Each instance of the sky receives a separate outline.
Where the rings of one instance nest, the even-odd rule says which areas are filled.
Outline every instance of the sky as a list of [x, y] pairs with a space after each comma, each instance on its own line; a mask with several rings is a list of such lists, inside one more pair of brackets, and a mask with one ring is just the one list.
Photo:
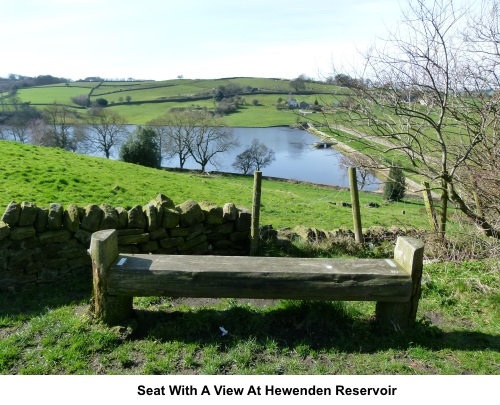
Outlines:
[[341, 66], [344, 72], [359, 64], [360, 54], [378, 37], [384, 37], [401, 16], [400, 0], [244, 0], [0, 0], [0, 77], [16, 74], [27, 76], [49, 75], [76, 80], [91, 76], [113, 79], [127, 78], [160, 80], [173, 79], [181, 75], [189, 79], [199, 79], [233, 77], [265, 77], [292, 79], [302, 74], [319, 79], [332, 75], [333, 66]]

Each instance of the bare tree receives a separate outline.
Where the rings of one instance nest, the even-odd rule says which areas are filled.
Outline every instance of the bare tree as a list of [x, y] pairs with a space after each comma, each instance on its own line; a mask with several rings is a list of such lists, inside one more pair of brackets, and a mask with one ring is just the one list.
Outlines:
[[185, 163], [190, 155], [190, 144], [194, 136], [200, 117], [199, 113], [191, 111], [173, 111], [153, 120], [149, 121], [148, 124], [158, 134], [160, 148], [166, 159], [169, 160], [176, 156], [178, 156], [179, 168], [183, 168]]
[[252, 141], [251, 148], [253, 157], [253, 161], [255, 165], [256, 170], [259, 171], [264, 167], [269, 165], [276, 160], [276, 156], [275, 152], [264, 144], [255, 139]]
[[306, 89], [306, 84], [309, 79], [308, 78], [305, 74], [301, 74], [296, 78], [290, 81], [290, 87], [295, 90], [295, 92], [299, 93], [304, 90]]
[[43, 119], [37, 119], [30, 122], [29, 126], [30, 138], [30, 142], [35, 145], [44, 146], [53, 146], [53, 141], [50, 136], [48, 129], [48, 127], [45, 123]]
[[218, 118], [204, 112], [193, 112], [197, 117], [197, 126], [188, 147], [190, 156], [201, 166], [201, 172], [205, 173], [206, 165], [210, 163], [216, 167], [218, 166], [217, 155], [228, 151], [239, 145], [231, 129], [225, 126], [223, 122]]
[[127, 134], [125, 118], [121, 115], [112, 110], [98, 107], [94, 107], [87, 110], [87, 114], [85, 121], [91, 130], [85, 132], [85, 141], [89, 147], [94, 152], [102, 152], [109, 159], [113, 148], [121, 144]]
[[252, 153], [250, 149], [246, 149], [241, 153], [236, 156], [235, 160], [232, 165], [233, 168], [237, 170], [242, 172], [243, 174], [247, 174], [252, 170], [254, 169], [254, 163], [252, 157]]
[[366, 186], [369, 179], [372, 174], [370, 167], [373, 167], [373, 160], [366, 156], [360, 153], [351, 153], [349, 154], [343, 154], [339, 161], [339, 166], [347, 170], [350, 167], [355, 167], [358, 169], [356, 171], [357, 181], [360, 191]]
[[245, 174], [252, 170], [256, 170], [259, 171], [273, 162], [276, 158], [275, 152], [264, 144], [255, 139], [253, 139], [252, 143], [240, 154], [236, 158], [232, 166], [236, 169], [241, 171]]
[[[457, 177], [463, 186], [460, 190], [467, 196], [468, 201], [475, 201], [475, 215], [493, 221], [496, 217], [496, 230], [500, 228], [500, 164], [500, 140], [498, 136], [498, 130], [500, 123], [500, 3], [496, 1], [483, 1], [479, 13], [468, 15], [468, 30], [463, 32], [464, 47], [468, 54], [476, 56], [466, 60], [463, 76], [463, 91], [468, 96], [457, 99], [461, 103], [461, 110], [456, 112], [466, 131], [472, 135], [476, 134], [481, 140], [464, 162], [464, 166], [458, 173]], [[472, 204], [461, 207], [462, 211], [472, 209]]]
[[[498, 105], [485, 93], [488, 88], [498, 91], [498, 10], [496, 14], [496, 24], [486, 23], [490, 30], [484, 40], [490, 44], [490, 58], [482, 58], [477, 52], [478, 47], [483, 49], [484, 43], [478, 45], [480, 36], [473, 25], [468, 24], [467, 17], [475, 15], [474, 9], [458, 8], [453, 0], [412, 0], [396, 31], [390, 33], [380, 46], [375, 45], [364, 55], [365, 65], [359, 82], [366, 83], [366, 78], [371, 80], [372, 86], [359, 86], [351, 89], [351, 97], [355, 99], [354, 108], [344, 106], [344, 114], [333, 114], [328, 117], [332, 126], [336, 124], [336, 119], [349, 120], [350, 126], [365, 134], [371, 150], [380, 152], [380, 159], [387, 165], [395, 158], [402, 162], [401, 169], [427, 179], [441, 195], [439, 233], [444, 237], [446, 229], [448, 199], [452, 202], [488, 235], [499, 237], [500, 233], [488, 218], [474, 209], [474, 201], [467, 197], [468, 184], [462, 180], [460, 173], [470, 164], [481, 168], [481, 156], [488, 144], [497, 140]], [[479, 18], [484, 21], [484, 10], [472, 20]]]
[[76, 117], [69, 107], [55, 103], [45, 108], [43, 112], [44, 121], [47, 127], [47, 131], [45, 138], [46, 146], [52, 146], [68, 150], [73, 152], [77, 150], [78, 146], [82, 139], [82, 134], [79, 130], [75, 130], [75, 125]]

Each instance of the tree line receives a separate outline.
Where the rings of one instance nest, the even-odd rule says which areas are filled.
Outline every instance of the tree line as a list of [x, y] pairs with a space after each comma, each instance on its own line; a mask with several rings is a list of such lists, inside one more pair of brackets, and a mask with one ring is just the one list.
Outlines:
[[[118, 148], [119, 158], [126, 162], [157, 168], [161, 167], [164, 161], [177, 161], [177, 166], [182, 169], [188, 159], [194, 160], [200, 167], [201, 172], [205, 172], [208, 164], [219, 167], [218, 156], [235, 148], [239, 145], [231, 129], [226, 126], [221, 116], [202, 110], [178, 110], [170, 111], [143, 126], [139, 126], [130, 134], [124, 117], [111, 109], [95, 104], [82, 115], [70, 107], [54, 103], [40, 111], [26, 104], [14, 104], [8, 126], [0, 127], [0, 139], [12, 139], [19, 142], [64, 149], [69, 151], [103, 155], [109, 159]], [[255, 139], [242, 154], [238, 155], [233, 165], [236, 170], [246, 174], [253, 170], [259, 170], [275, 160], [275, 152]]]
[[14, 96], [20, 88], [27, 88], [37, 86], [50, 85], [64, 83], [68, 83], [71, 81], [65, 78], [55, 77], [51, 75], [41, 75], [34, 77], [25, 76], [16, 74], [11, 74], [5, 78], [0, 77], [0, 93], [6, 93], [10, 96]]

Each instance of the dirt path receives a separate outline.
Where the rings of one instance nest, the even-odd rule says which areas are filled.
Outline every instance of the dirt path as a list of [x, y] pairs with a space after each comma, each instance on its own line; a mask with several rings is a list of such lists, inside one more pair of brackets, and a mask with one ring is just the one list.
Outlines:
[[[356, 150], [344, 143], [321, 131], [314, 127], [313, 123], [308, 123], [307, 131], [317, 137], [324, 141], [330, 141], [334, 140], [335, 143], [333, 147], [343, 153], [365, 156], [364, 154]], [[374, 136], [369, 136], [360, 132], [340, 125], [337, 125], [331, 128], [340, 130], [362, 139], [366, 139], [379, 144], [380, 145], [389, 147], [393, 147], [394, 145], [387, 141]], [[413, 194], [420, 194], [422, 191], [422, 185], [406, 177], [407, 191]], [[387, 177], [388, 168], [384, 169], [375, 170], [375, 175], [383, 182]], [[439, 195], [433, 192], [432, 194], [433, 198], [439, 198]]]

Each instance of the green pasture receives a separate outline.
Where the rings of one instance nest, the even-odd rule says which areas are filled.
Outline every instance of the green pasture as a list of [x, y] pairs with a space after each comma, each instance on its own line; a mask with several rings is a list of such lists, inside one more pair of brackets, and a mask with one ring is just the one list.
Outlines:
[[[119, 82], [78, 82], [29, 88], [19, 90], [18, 94], [22, 102], [30, 102], [34, 104], [50, 104], [56, 101], [62, 103], [70, 104], [70, 98], [82, 94], [87, 94], [93, 89], [92, 98], [104, 97], [111, 103], [119, 103], [119, 97], [131, 96], [132, 101], [151, 101], [176, 97], [191, 97], [209, 94], [217, 87], [235, 85], [245, 88], [250, 87], [256, 90], [255, 98], [267, 96], [265, 92], [276, 92], [281, 94], [282, 98], [286, 100], [292, 91], [289, 80], [262, 78], [225, 78], [204, 80], [198, 79], [178, 79], [161, 81]], [[317, 97], [321, 104], [321, 97], [328, 97], [328, 103], [332, 102], [333, 98], [323, 94], [337, 93], [341, 90], [336, 86], [318, 83], [311, 83], [307, 82], [304, 90], [308, 92], [314, 91], [322, 94], [320, 98], [314, 95], [296, 95], [297, 98], [313, 103]]]
[[169, 99], [175, 97], [179, 98], [186, 97], [192, 97], [197, 95], [204, 90], [193, 86], [188, 86], [181, 85], [177, 86], [168, 86], [137, 89], [133, 87], [115, 89], [109, 86], [103, 87], [99, 87], [92, 95], [92, 99], [102, 97], [111, 102], [119, 103], [119, 98], [125, 99], [125, 97], [130, 96], [132, 101], [152, 101], [164, 99]]
[[[180, 173], [153, 169], [117, 161], [71, 153], [59, 149], [31, 146], [8, 141], [0, 141], [0, 152], [2, 156], [0, 163], [0, 207], [5, 207], [12, 201], [28, 201], [43, 206], [56, 202], [66, 206], [72, 203], [80, 205], [108, 203], [117, 206], [130, 207], [148, 202], [159, 193], [167, 194], [177, 205], [187, 200], [207, 201], [222, 205], [228, 202], [251, 208], [253, 176], [231, 175], [201, 175], [196, 172], [184, 172]], [[265, 179], [263, 183], [261, 221], [277, 227], [304, 225], [325, 229], [353, 226], [351, 209], [339, 206], [341, 201], [350, 201], [349, 190], [283, 181], [273, 181]], [[423, 203], [418, 200], [408, 199], [402, 202], [388, 204], [383, 202], [380, 194], [360, 192], [360, 199], [362, 206], [363, 226], [390, 226], [427, 228], [427, 220]], [[377, 209], [365, 208], [369, 202], [377, 202], [382, 206]]]
[[[470, 261], [462, 264], [444, 263], [424, 266], [422, 296], [417, 315], [417, 326], [406, 334], [377, 328], [369, 319], [374, 310], [374, 303], [277, 301], [257, 305], [241, 300], [224, 299], [208, 303], [196, 303], [164, 297], [142, 297], [134, 300], [138, 318], [135, 330], [128, 326], [110, 328], [92, 321], [89, 311], [91, 280], [82, 276], [69, 278], [62, 283], [39, 287], [33, 291], [0, 294], [0, 304], [3, 310], [0, 316], [0, 374], [17, 375], [197, 375], [493, 375], [500, 375], [499, 310], [499, 263]], [[222, 324], [230, 333], [222, 337], [219, 328]]]
[[52, 87], [72, 87], [85, 89], [89, 89], [89, 90], [97, 86], [101, 82], [87, 82], [81, 81], [83, 82], [76, 81], [78, 82], [62, 83], [45, 86], [41, 86], [41, 88]]
[[253, 88], [273, 90], [276, 91], [290, 91], [289, 80], [285, 80], [277, 78], [248, 78], [242, 77], [240, 78], [234, 78], [222, 79], [216, 82], [216, 86], [221, 85], [228, 85], [232, 83], [236, 84], [242, 87], [246, 87], [248, 86]]
[[[228, 115], [224, 117], [224, 121], [230, 126], [237, 127], [257, 127], [288, 126], [295, 125], [299, 122], [306, 121], [314, 117], [314, 120], [321, 119], [320, 114], [316, 114], [301, 116], [298, 110], [292, 110], [286, 109], [280, 110], [276, 109], [275, 105], [280, 97], [285, 100], [287, 96], [278, 94], [257, 94], [241, 96], [245, 103], [237, 112]], [[126, 117], [126, 122], [140, 125], [144, 125], [149, 121], [162, 115], [167, 112], [172, 108], [204, 108], [213, 109], [217, 106], [213, 99], [207, 99], [205, 100], [196, 100], [184, 102], [175, 101], [171, 101], [159, 103], [120, 104], [112, 105], [109, 107]], [[304, 101], [314, 103], [314, 95], [296, 96], [296, 98], [299, 102]], [[254, 106], [251, 102], [255, 99], [258, 100], [258, 105]]]
[[174, 101], [158, 103], [147, 103], [147, 102], [135, 104], [126, 104], [128, 103], [112, 105], [109, 108], [117, 112], [126, 118], [126, 122], [130, 124], [143, 125], [154, 119], [166, 114], [171, 108], [202, 108], [206, 107], [210, 109], [214, 108], [214, 103], [212, 99], [208, 100], [199, 100], [192, 102], [182, 102]]
[[265, 102], [265, 97], [259, 98], [259, 100], [259, 106], [247, 105], [242, 107], [236, 112], [224, 117], [225, 122], [230, 126], [239, 127], [261, 127], [284, 126], [297, 125], [297, 116], [290, 110], [277, 111], [273, 104], [261, 104], [260, 103], [261, 98]]
[[145, 87], [154, 86], [159, 84], [161, 85], [165, 82], [159, 81], [161, 82], [150, 80], [146, 81], [108, 81], [96, 82], [100, 84], [100, 87], [106, 87], [110, 88], [113, 87], [117, 88], [142, 87], [140, 88]]
[[45, 86], [41, 87], [36, 87], [18, 90], [17, 95], [20, 98], [21, 102], [28, 102], [35, 106], [41, 104], [51, 104], [55, 103], [69, 105], [77, 105], [72, 103], [71, 98], [80, 95], [89, 93], [89, 89], [85, 88], [70, 86]]
[[[462, 219], [455, 212], [450, 221], [451, 234], [458, 237], [445, 247], [426, 240], [425, 257], [431, 259], [444, 253], [449, 260], [423, 265], [422, 292], [415, 328], [406, 333], [380, 328], [371, 321], [376, 305], [372, 302], [317, 302], [280, 300], [261, 303], [229, 299], [205, 301], [174, 300], [168, 297], [141, 297], [133, 299], [138, 318], [131, 324], [113, 328], [94, 322], [89, 312], [92, 284], [89, 273], [74, 274], [56, 284], [40, 285], [31, 290], [0, 293], [0, 374], [58, 375], [65, 374], [146, 374], [319, 375], [347, 374], [360, 375], [386, 374], [391, 375], [500, 375], [500, 269], [493, 253], [499, 249], [492, 241], [472, 235], [470, 228], [457, 233]], [[51, 203], [87, 205], [106, 203], [127, 208], [137, 204], [145, 204], [159, 193], [167, 194], [177, 205], [188, 199], [224, 204], [228, 201], [251, 209], [253, 177], [238, 175], [201, 175], [194, 171], [181, 173], [155, 169], [43, 147], [2, 140], [0, 144], [0, 210], [12, 201], [28, 201], [44, 207]], [[338, 203], [350, 200], [349, 190], [263, 179], [261, 202], [261, 224], [272, 224], [275, 228], [305, 226], [328, 230], [341, 227], [352, 228], [352, 212]], [[383, 203], [380, 194], [360, 192], [362, 225], [407, 228], [428, 228], [424, 206], [419, 199], [407, 198], [401, 203]], [[344, 246], [313, 244], [297, 241], [288, 246], [262, 243], [259, 252], [261, 256], [294, 255], [313, 257], [336, 257], [348, 254], [360, 257], [392, 257], [392, 244], [374, 249], [353, 244]], [[488, 259], [457, 262], [452, 257], [480, 246], [492, 256]], [[230, 332], [225, 338], [219, 333], [221, 324]], [[381, 208], [366, 208], [367, 202], [378, 202]]]

